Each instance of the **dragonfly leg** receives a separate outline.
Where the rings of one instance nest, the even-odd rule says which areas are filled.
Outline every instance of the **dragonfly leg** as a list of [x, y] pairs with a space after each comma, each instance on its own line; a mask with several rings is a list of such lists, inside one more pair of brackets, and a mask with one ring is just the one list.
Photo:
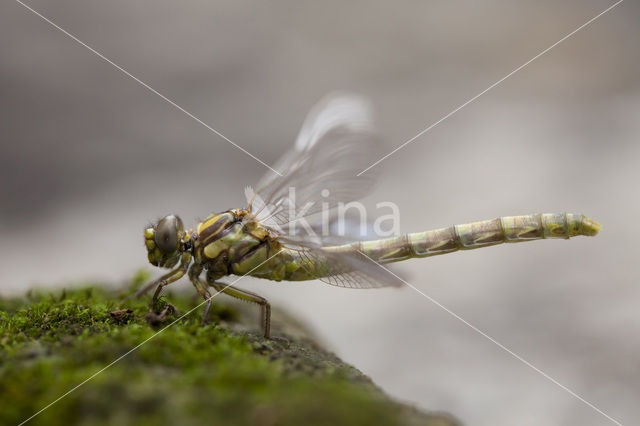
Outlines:
[[171, 271], [164, 275], [154, 280], [138, 290], [133, 294], [126, 297], [121, 300], [121, 303], [131, 299], [137, 298], [143, 294], [147, 293], [149, 291], [160, 283], [171, 278], [175, 274], [179, 272], [181, 268], [177, 268], [176, 270]]
[[172, 272], [174, 273], [167, 278], [161, 277], [163, 279], [157, 280], [158, 284], [154, 293], [150, 306], [153, 306], [156, 302], [163, 288], [168, 285], [178, 280], [184, 276], [186, 272], [186, 269], [182, 267]]
[[[171, 303], [167, 303], [164, 309], [158, 314], [153, 309], [156, 302], [161, 292], [162, 288], [182, 278], [186, 272], [187, 267], [181, 267], [164, 276], [160, 277], [159, 279], [152, 282], [151, 284], [157, 284], [156, 290], [150, 303], [146, 317], [148, 322], [151, 324], [161, 324], [165, 319], [168, 313], [175, 315], [179, 315], [178, 310]], [[140, 290], [146, 290], [151, 287], [149, 284]], [[143, 293], [145, 291], [139, 293]]]
[[189, 278], [199, 294], [200, 294], [207, 303], [202, 318], [202, 322], [204, 325], [208, 317], [212, 304], [212, 299], [211, 295], [208, 290], [206, 285], [199, 277], [201, 273], [203, 268], [199, 265], [193, 264], [189, 270]]
[[[181, 261], [181, 265], [177, 268], [165, 274], [141, 288], [132, 295], [126, 297], [120, 302], [124, 302], [133, 298], [137, 298], [151, 290], [154, 287], [167, 285], [183, 277], [186, 272], [191, 261], [191, 255], [187, 253], [183, 253]], [[155, 302], [159, 293], [158, 287], [155, 294], [153, 300]]]
[[[158, 284], [150, 305], [152, 307], [157, 300], [163, 288], [168, 285], [178, 280], [184, 276], [187, 272], [189, 265], [191, 261], [191, 255], [187, 253], [183, 253], [180, 266], [174, 270], [157, 280]], [[146, 291], [150, 284], [140, 290]], [[171, 305], [172, 309], [177, 312], [173, 306]]]
[[234, 287], [228, 285], [223, 283], [213, 281], [209, 281], [209, 285], [213, 286], [217, 291], [221, 291], [230, 296], [243, 300], [255, 303], [262, 307], [262, 314], [264, 333], [264, 337], [270, 340], [271, 308], [270, 303], [264, 298], [254, 293]]

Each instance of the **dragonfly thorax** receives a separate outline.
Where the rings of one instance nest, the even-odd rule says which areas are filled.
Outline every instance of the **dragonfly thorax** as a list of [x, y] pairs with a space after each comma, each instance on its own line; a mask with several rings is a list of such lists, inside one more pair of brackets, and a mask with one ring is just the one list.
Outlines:
[[220, 275], [236, 274], [238, 266], [252, 263], [257, 259], [263, 259], [264, 255], [268, 253], [275, 254], [281, 246], [269, 233], [264, 227], [252, 219], [247, 210], [238, 209], [212, 214], [198, 224], [193, 239], [193, 253], [195, 263], [201, 265], [213, 275]]

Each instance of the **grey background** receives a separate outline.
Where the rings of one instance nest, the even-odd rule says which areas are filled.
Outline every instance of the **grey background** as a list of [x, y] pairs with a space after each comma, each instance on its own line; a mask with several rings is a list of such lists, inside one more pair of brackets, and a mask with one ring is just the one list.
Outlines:
[[[535, 242], [406, 262], [398, 266], [411, 283], [625, 425], [637, 423], [640, 413], [640, 328], [638, 276], [639, 159], [640, 61], [640, 7], [628, 0], [381, 164], [386, 174], [369, 201], [393, 201], [401, 207], [403, 233], [504, 215], [562, 211], [585, 213], [605, 225], [598, 238]], [[611, 5], [608, 1], [261, 2], [33, 1], [28, 4], [271, 165], [292, 143], [307, 110], [325, 93], [341, 88], [362, 93], [373, 101], [388, 152]], [[243, 206], [243, 187], [258, 180], [265, 168], [18, 4], [8, 0], [0, 5], [0, 256], [3, 294], [21, 292], [33, 285], [50, 287], [92, 279], [120, 283], [147, 262], [141, 239], [144, 224], [172, 211], [191, 224], [210, 212]], [[472, 425], [607, 424], [611, 422], [411, 289], [368, 291], [343, 290], [318, 283], [274, 283], [250, 279], [243, 285], [300, 314], [338, 354], [364, 371], [391, 395], [424, 408], [447, 410]]]

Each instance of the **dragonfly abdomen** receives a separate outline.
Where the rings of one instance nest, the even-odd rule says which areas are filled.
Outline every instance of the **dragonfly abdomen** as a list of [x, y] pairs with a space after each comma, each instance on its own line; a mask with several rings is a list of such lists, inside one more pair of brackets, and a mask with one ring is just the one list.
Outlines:
[[568, 238], [580, 235], [595, 236], [600, 229], [600, 225], [581, 214], [561, 213], [559, 214], [536, 214], [516, 216], [509, 216], [488, 220], [459, 225], [454, 225], [444, 228], [416, 233], [412, 233], [397, 237], [381, 240], [361, 242], [352, 246], [378, 262], [385, 263], [399, 261], [411, 258], [425, 257], [449, 253], [454, 251], [475, 249], [499, 244], [519, 242], [550, 238]]

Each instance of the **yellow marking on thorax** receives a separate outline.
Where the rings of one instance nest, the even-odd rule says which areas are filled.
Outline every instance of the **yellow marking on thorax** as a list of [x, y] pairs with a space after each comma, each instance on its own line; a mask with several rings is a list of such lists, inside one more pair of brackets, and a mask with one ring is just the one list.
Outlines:
[[[196, 234], [200, 235], [207, 230], [207, 228], [214, 226], [217, 222], [221, 221], [224, 223], [225, 220], [231, 222], [233, 218], [233, 214], [228, 212], [224, 212], [216, 215], [208, 217], [204, 222], [198, 223], [198, 226], [196, 228]], [[215, 235], [225, 227], [219, 227], [217, 231], [210, 235]]]
[[225, 215], [229, 215], [229, 213], [221, 213], [223, 214], [216, 215], [209, 218], [204, 222], [202, 222], [197, 225], [196, 232], [199, 234], [205, 229], [211, 226], [212, 225], [223, 216]]
[[221, 240], [217, 240], [209, 244], [204, 248], [203, 252], [206, 257], [212, 259], [216, 258], [222, 251], [228, 248], [228, 246], [225, 241]]
[[205, 246], [203, 252], [206, 257], [212, 259], [216, 258], [220, 253], [231, 248], [231, 246], [238, 243], [242, 238], [243, 234], [243, 228], [241, 224], [237, 223], [223, 236], [213, 241]]

